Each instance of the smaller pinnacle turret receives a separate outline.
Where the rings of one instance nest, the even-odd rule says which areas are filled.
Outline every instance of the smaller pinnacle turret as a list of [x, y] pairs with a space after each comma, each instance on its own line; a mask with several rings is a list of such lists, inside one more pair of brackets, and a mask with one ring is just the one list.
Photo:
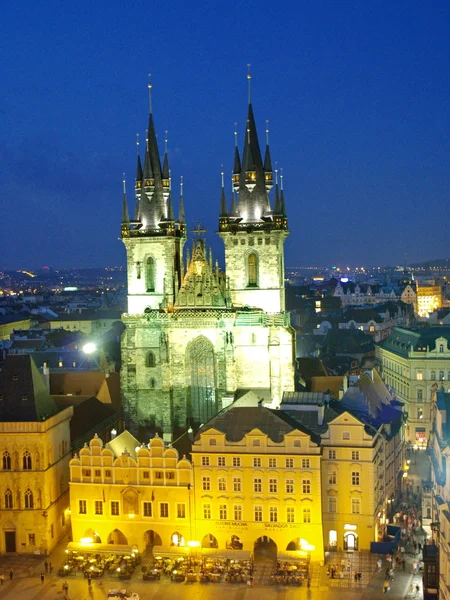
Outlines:
[[180, 193], [179, 212], [179, 216], [178, 220], [180, 224], [185, 224], [185, 212], [184, 208], [183, 187], [183, 176], [181, 176], [180, 185]]
[[163, 163], [162, 176], [163, 191], [164, 197], [167, 199], [169, 195], [170, 183], [170, 173], [168, 155], [168, 132], [166, 129], [165, 134], [165, 151]]
[[220, 217], [224, 218], [228, 217], [228, 212], [227, 207], [225, 190], [224, 181], [224, 173], [222, 170], [221, 175], [221, 183], [222, 187], [221, 196], [221, 208]]
[[265, 186], [268, 193], [273, 187], [273, 176], [271, 159], [269, 143], [269, 129], [268, 125], [269, 121], [266, 119], [266, 146], [264, 164], [264, 168]]
[[125, 174], [123, 174], [123, 194], [122, 215], [121, 228], [123, 237], [129, 236], [130, 222], [129, 215], [127, 198], [126, 193], [126, 183]]

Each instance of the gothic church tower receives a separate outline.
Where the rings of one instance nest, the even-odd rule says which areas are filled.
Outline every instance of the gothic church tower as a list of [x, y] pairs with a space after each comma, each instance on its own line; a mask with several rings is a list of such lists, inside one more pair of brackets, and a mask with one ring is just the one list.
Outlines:
[[284, 272], [284, 241], [289, 234], [284, 201], [284, 194], [281, 177], [281, 191], [278, 186], [278, 172], [276, 172], [275, 197], [273, 210], [270, 202], [269, 193], [273, 186], [273, 174], [267, 128], [265, 156], [263, 162], [249, 92], [249, 101], [242, 160], [236, 143], [233, 173], [233, 196], [230, 212], [227, 207], [223, 192], [221, 211], [219, 219], [219, 234], [224, 241], [226, 274], [232, 301], [234, 306], [259, 308], [268, 313], [280, 313], [285, 311]]

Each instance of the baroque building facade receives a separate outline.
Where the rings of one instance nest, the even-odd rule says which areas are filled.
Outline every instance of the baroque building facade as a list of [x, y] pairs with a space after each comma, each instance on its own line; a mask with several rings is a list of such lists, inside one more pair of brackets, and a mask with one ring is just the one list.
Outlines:
[[[221, 271], [207, 248], [201, 227], [197, 226], [191, 250], [182, 258], [187, 236], [182, 184], [178, 218], [174, 214], [167, 148], [161, 165], [152, 111], [150, 113], [143, 166], [138, 155], [135, 189], [134, 217], [130, 220], [125, 187], [123, 200], [122, 239], [127, 253], [128, 308], [123, 317], [121, 388], [125, 414], [134, 423], [159, 427], [165, 440], [170, 440], [174, 429], [204, 423], [234, 400], [239, 390], [256, 389], [265, 390], [275, 404], [280, 402], [283, 390], [294, 390], [294, 333], [285, 309], [284, 282], [284, 244], [288, 231], [282, 183], [273, 185], [273, 173], [268, 142], [263, 160], [257, 134], [252, 105], [249, 103], [242, 160], [236, 145], [234, 158], [232, 202], [228, 207], [223, 178], [218, 232], [225, 245], [225, 272]], [[269, 194], [274, 186], [273, 208]]]
[[59, 408], [51, 397], [37, 368], [30, 356], [8, 356], [0, 373], [0, 529], [0, 553], [7, 552], [48, 554], [67, 530], [69, 517], [69, 498], [70, 420], [73, 414], [73, 407]]

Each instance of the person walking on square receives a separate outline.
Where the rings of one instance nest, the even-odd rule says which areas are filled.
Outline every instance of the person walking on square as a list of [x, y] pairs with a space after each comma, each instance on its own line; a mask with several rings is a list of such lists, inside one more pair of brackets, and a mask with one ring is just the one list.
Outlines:
[[9, 573], [10, 580], [13, 580], [13, 576], [14, 572], [12, 568], [10, 568]]
[[0, 576], [0, 585], [3, 585], [4, 581], [4, 576], [2, 573]]
[[42, 584], [44, 583], [44, 579], [45, 579], [44, 573], [41, 573], [40, 578], [41, 578], [41, 582]]

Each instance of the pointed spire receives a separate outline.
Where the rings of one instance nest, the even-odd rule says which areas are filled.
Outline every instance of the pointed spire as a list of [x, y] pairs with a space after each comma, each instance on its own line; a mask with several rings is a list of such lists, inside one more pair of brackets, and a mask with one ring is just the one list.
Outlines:
[[284, 177], [283, 173], [283, 169], [281, 169], [280, 178], [280, 212], [282, 216], [286, 217], [284, 194], [283, 177]]
[[277, 216], [281, 214], [280, 199], [279, 192], [278, 173], [278, 169], [276, 165], [275, 172], [275, 203], [274, 212]]
[[170, 173], [168, 157], [168, 132], [166, 129], [165, 134], [165, 149], [163, 165], [162, 174], [162, 180], [164, 197], [168, 199], [170, 184]]
[[269, 122], [270, 121], [266, 120], [266, 146], [264, 164], [264, 168], [265, 186], [268, 193], [272, 189], [273, 185], [273, 176], [271, 158], [269, 144]]
[[136, 134], [137, 157], [137, 165], [135, 182], [135, 186], [136, 192], [139, 188], [140, 190], [143, 174], [143, 173], [139, 149], [140, 151], [139, 144], [139, 133]]
[[251, 79], [252, 77], [250, 71], [251, 64], [247, 64], [248, 70], [247, 76], [248, 84], [248, 104], [251, 104]]
[[171, 190], [169, 190], [168, 201], [168, 205], [167, 220], [170, 221], [174, 221], [174, 215], [172, 197]]
[[241, 171], [242, 167], [239, 153], [237, 137], [237, 123], [235, 123], [235, 132], [234, 130], [235, 141], [234, 164], [232, 178], [234, 191], [239, 189], [239, 183]]
[[148, 85], [148, 90], [149, 108], [149, 113], [152, 114], [152, 88], [151, 77], [151, 73], [149, 73], [148, 76], [149, 80]]
[[228, 215], [227, 207], [225, 190], [224, 181], [224, 173], [222, 170], [221, 175], [221, 183], [222, 187], [221, 196], [221, 211], [219, 216], [222, 218], [226, 218]]
[[126, 193], [126, 185], [125, 172], [123, 175], [123, 196], [122, 217], [122, 225], [131, 223], [130, 222], [129, 215], [127, 198]]
[[183, 187], [183, 176], [181, 176], [180, 183], [180, 193], [179, 212], [179, 216], [178, 220], [180, 224], [185, 224], [185, 213], [184, 208]]
[[144, 169], [143, 173], [144, 183], [145, 190], [151, 194], [153, 194], [155, 186], [154, 176], [151, 164], [150, 158], [149, 147], [148, 132], [147, 132], [146, 142], [146, 146], [144, 162]]

